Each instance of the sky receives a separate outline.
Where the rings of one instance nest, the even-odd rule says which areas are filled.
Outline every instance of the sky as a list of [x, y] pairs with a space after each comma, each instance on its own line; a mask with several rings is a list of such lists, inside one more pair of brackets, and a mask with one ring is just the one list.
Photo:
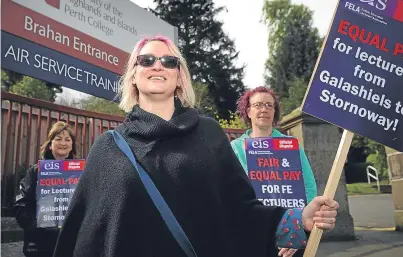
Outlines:
[[[222, 12], [217, 18], [223, 22], [223, 29], [232, 40], [234, 40], [236, 49], [240, 52], [237, 62], [238, 65], [246, 64], [243, 81], [246, 87], [251, 88], [264, 85], [264, 81], [263, 77], [264, 71], [264, 64], [268, 56], [268, 49], [267, 45], [268, 39], [268, 34], [266, 26], [260, 22], [262, 13], [262, 9], [264, 0], [234, 1], [236, 0], [213, 0], [216, 6], [225, 6], [228, 10]], [[321, 36], [326, 35], [337, 4], [338, 0], [292, 0], [292, 3], [303, 4], [313, 11], [313, 25], [317, 27]], [[149, 7], [154, 8], [153, 0], [130, 0], [139, 6], [144, 8]], [[72, 90], [65, 88], [63, 95], [67, 96], [71, 96]]]

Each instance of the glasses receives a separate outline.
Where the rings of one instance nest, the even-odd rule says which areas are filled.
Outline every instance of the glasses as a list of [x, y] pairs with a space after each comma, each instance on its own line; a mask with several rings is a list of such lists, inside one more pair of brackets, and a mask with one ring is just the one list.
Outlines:
[[179, 58], [174, 56], [168, 56], [168, 55], [160, 57], [157, 57], [153, 55], [145, 54], [147, 55], [139, 55], [137, 58], [137, 62], [140, 66], [145, 67], [152, 67], [158, 59], [159, 61], [160, 59], [161, 64], [164, 68], [173, 69], [174, 69], [179, 66]]
[[263, 108], [264, 107], [266, 107], [266, 109], [271, 110], [273, 110], [275, 106], [273, 105], [275, 104], [269, 103], [258, 102], [256, 103], [251, 104], [251, 106], [259, 110]]

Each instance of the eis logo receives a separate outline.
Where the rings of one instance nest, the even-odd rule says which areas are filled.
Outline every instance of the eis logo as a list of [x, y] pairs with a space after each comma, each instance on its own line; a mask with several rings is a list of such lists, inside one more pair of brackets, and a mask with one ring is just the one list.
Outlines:
[[46, 3], [51, 6], [55, 8], [60, 9], [60, 1], [62, 0], [45, 0]]
[[48, 171], [49, 170], [59, 170], [60, 168], [60, 162], [49, 162], [44, 165], [44, 169]]
[[380, 10], [385, 10], [387, 6], [387, 1], [389, 0], [360, 0], [361, 2], [368, 3], [370, 5], [375, 7]]
[[267, 153], [271, 152], [269, 150], [272, 146], [271, 147], [272, 143], [271, 144], [270, 139], [264, 138], [256, 138], [252, 139], [250, 138], [244, 141], [245, 150], [246, 149], [247, 149], [249, 154], [258, 154], [263, 152]]
[[251, 145], [253, 147], [251, 148], [258, 149], [265, 149], [269, 148], [270, 144], [269, 145], [269, 140], [264, 140], [258, 139], [260, 140], [253, 141]]
[[385, 15], [391, 17], [396, 20], [403, 22], [403, 0], [360, 0], [360, 2], [365, 3], [380, 11]]

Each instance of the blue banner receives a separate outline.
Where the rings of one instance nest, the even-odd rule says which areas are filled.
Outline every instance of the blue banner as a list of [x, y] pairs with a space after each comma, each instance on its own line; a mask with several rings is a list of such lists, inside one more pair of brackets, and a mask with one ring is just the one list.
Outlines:
[[275, 138], [246, 138], [245, 144], [248, 172], [249, 177], [258, 199], [265, 205], [270, 206], [279, 206], [287, 208], [304, 208], [307, 204], [306, 195], [300, 156], [300, 152], [297, 138], [290, 137], [277, 137]]
[[403, 0], [378, 1], [340, 0], [325, 45], [314, 74], [302, 110], [311, 115], [400, 151], [403, 151]]
[[37, 204], [37, 227], [61, 227], [63, 223], [70, 202], [85, 166], [85, 160], [79, 159], [75, 160], [40, 160], [38, 163], [38, 178], [36, 194]]
[[2, 68], [21, 73], [25, 75], [73, 89], [82, 92], [105, 99], [119, 101], [116, 99], [119, 78], [117, 74], [61, 53], [24, 39], [2, 31], [1, 36]]

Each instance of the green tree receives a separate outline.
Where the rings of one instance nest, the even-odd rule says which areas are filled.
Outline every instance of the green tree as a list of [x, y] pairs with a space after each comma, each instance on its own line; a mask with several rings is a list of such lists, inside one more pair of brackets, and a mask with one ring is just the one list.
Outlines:
[[367, 157], [367, 161], [368, 163], [372, 163], [377, 170], [380, 177], [380, 179], [387, 179], [388, 177], [388, 167], [385, 146], [372, 140], [368, 140], [368, 148], [371, 149], [371, 154]]
[[359, 135], [355, 135], [353, 139], [349, 153], [349, 162], [356, 162], [356, 159], [362, 159], [363, 156], [365, 161], [362, 161], [374, 166], [378, 171], [380, 175], [381, 179], [386, 179], [388, 175], [388, 169], [387, 158], [385, 148], [385, 146], [372, 140], [365, 137]]
[[8, 92], [12, 86], [16, 84], [23, 79], [24, 75], [23, 75], [19, 73], [4, 69], [1, 69], [1, 90], [4, 91]]
[[195, 93], [196, 99], [195, 106], [200, 112], [201, 113], [205, 115], [212, 116], [216, 111], [216, 107], [214, 101], [214, 99], [209, 92], [208, 87], [208, 85], [201, 83], [197, 82], [193, 84], [193, 86]]
[[216, 116], [216, 118], [220, 124], [222, 128], [244, 129], [248, 129], [248, 127], [245, 123], [237, 113], [230, 112], [230, 114], [229, 118], [225, 119], [221, 118], [218, 116]]
[[112, 115], [121, 116], [125, 116], [125, 112], [119, 108], [118, 104], [117, 103], [93, 96], [89, 97], [80, 101], [81, 108], [85, 110], [90, 111], [107, 114]]
[[208, 85], [209, 92], [213, 98], [218, 112], [222, 117], [229, 117], [231, 111], [235, 111], [236, 107], [236, 102], [240, 95], [245, 89], [242, 80], [245, 66], [239, 67], [234, 66], [238, 57], [238, 53], [235, 48], [234, 43], [223, 31], [222, 27], [223, 23], [217, 20], [216, 17], [225, 8], [221, 7], [216, 8], [212, 0], [153, 0], [157, 5], [154, 13], [165, 21], [178, 28], [179, 48], [186, 58], [192, 77], [194, 81]]
[[287, 80], [288, 93], [288, 97], [280, 99], [281, 112], [285, 114], [287, 114], [291, 112], [301, 105], [302, 102], [308, 85], [304, 79], [300, 78], [294, 78], [288, 81]]
[[79, 99], [71, 99], [67, 97], [58, 97], [55, 102], [56, 104], [70, 107], [75, 108], [77, 108], [82, 109], [82, 105]]
[[23, 74], [9, 70], [1, 69], [1, 90], [7, 92], [15, 93], [20, 95], [44, 100], [54, 102], [56, 98], [56, 94], [62, 92], [62, 87], [56, 84], [36, 79], [28, 76], [24, 76]]
[[1, 90], [4, 91], [8, 91], [8, 87], [9, 79], [8, 75], [5, 70], [1, 69]]
[[10, 87], [10, 92], [16, 94], [24, 96], [43, 100], [53, 102], [55, 101], [57, 93], [61, 93], [62, 90], [60, 86], [56, 86], [53, 84], [42, 81], [28, 76], [24, 76], [19, 82], [15, 84]]
[[269, 50], [269, 56], [265, 64], [265, 80], [266, 86], [273, 88], [275, 92], [279, 94], [282, 103], [289, 103], [284, 107], [288, 112], [300, 106], [319, 54], [322, 41], [317, 29], [313, 27], [312, 11], [303, 5], [292, 4], [290, 0], [265, 0], [263, 8], [263, 21], [268, 26], [269, 34], [268, 48]]

